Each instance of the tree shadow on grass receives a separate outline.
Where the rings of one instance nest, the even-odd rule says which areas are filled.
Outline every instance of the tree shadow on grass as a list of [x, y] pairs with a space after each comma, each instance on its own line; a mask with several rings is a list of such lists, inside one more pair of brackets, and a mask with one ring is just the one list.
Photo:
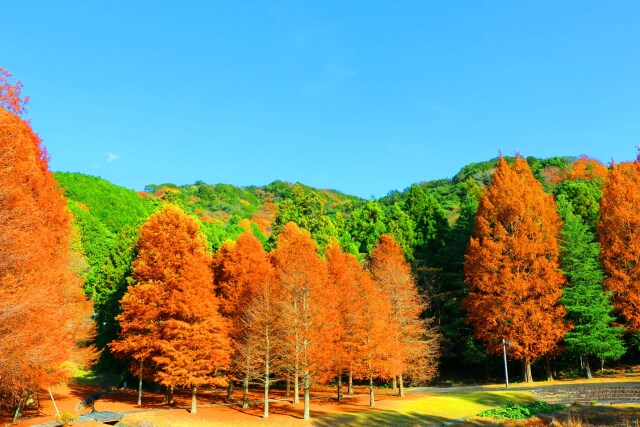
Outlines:
[[321, 415], [312, 420], [315, 427], [326, 427], [341, 426], [352, 427], [361, 426], [384, 427], [390, 426], [399, 427], [404, 427], [425, 426], [452, 421], [452, 419], [439, 416], [428, 415], [412, 412], [402, 413], [386, 410], [377, 410], [373, 409], [357, 413], [343, 414], [327, 414]]
[[[519, 394], [512, 396], [487, 392], [456, 393], [451, 395], [459, 399], [472, 403], [491, 407], [504, 405], [510, 402], [519, 403], [528, 403], [533, 402], [536, 400], [533, 395], [525, 391], [515, 391]], [[530, 395], [530, 398], [523, 399], [523, 395], [529, 397]]]

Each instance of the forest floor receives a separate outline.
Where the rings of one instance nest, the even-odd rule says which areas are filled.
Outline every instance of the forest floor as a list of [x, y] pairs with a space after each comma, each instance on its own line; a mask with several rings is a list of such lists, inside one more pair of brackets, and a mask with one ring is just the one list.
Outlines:
[[[341, 402], [336, 401], [334, 388], [315, 390], [311, 395], [311, 420], [302, 420], [303, 403], [293, 404], [290, 398], [285, 398], [282, 390], [271, 390], [270, 415], [268, 419], [263, 419], [262, 393], [258, 389], [250, 393], [251, 407], [243, 410], [238, 403], [242, 395], [242, 390], [235, 389], [234, 402], [226, 402], [226, 390], [205, 390], [198, 393], [197, 414], [190, 414], [190, 391], [176, 392], [174, 405], [168, 406], [162, 403], [162, 393], [144, 392], [142, 407], [137, 406], [137, 394], [135, 390], [115, 391], [104, 396], [95, 402], [95, 410], [116, 412], [125, 416], [120, 425], [129, 427], [202, 426], [310, 426], [326, 427], [331, 426], [424, 426], [450, 423], [458, 425], [483, 426], [510, 425], [514, 426], [535, 425], [550, 425], [550, 418], [521, 422], [506, 422], [473, 417], [483, 410], [510, 402], [526, 403], [534, 400], [530, 384], [511, 384], [509, 390], [498, 384], [478, 386], [448, 387], [425, 387], [408, 389], [405, 398], [398, 398], [395, 391], [388, 388], [376, 389], [375, 408], [369, 408], [368, 387], [356, 387], [354, 396], [348, 396]], [[640, 406], [619, 405], [567, 407], [556, 419], [581, 419], [585, 422], [579, 425], [610, 425], [633, 426], [640, 425]], [[78, 412], [76, 408], [81, 400], [100, 390], [100, 387], [92, 384], [72, 383], [51, 388], [60, 412], [81, 415], [89, 413], [91, 408], [87, 407]], [[40, 410], [28, 409], [18, 426], [34, 426], [53, 421], [55, 410], [47, 392], [39, 393]], [[640, 376], [626, 375], [617, 377], [595, 378], [589, 381], [582, 380], [535, 382], [534, 387], [570, 385], [586, 383], [640, 382]], [[82, 427], [106, 426], [98, 422], [89, 421], [72, 424]], [[0, 417], [0, 425], [7, 425], [12, 419]]]

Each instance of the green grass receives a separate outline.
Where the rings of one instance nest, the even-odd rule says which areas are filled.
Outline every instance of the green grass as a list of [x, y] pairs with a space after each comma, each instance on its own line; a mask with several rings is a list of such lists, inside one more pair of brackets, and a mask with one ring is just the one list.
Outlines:
[[343, 415], [334, 415], [320, 416], [312, 424], [319, 427], [339, 425], [344, 426], [377, 426], [412, 427], [418, 425], [433, 424], [473, 416], [482, 411], [509, 403], [531, 403], [536, 400], [529, 392], [507, 391], [500, 392], [448, 393], [430, 394], [418, 399], [402, 400], [397, 401], [394, 410], [367, 408], [359, 412]]

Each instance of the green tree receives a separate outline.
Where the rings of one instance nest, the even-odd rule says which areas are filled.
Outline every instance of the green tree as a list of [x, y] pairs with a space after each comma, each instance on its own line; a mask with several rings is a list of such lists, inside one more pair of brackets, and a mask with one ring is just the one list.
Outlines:
[[114, 365], [115, 361], [107, 344], [116, 338], [119, 332], [119, 325], [115, 318], [121, 311], [120, 301], [124, 295], [131, 280], [132, 262], [136, 255], [136, 249], [139, 234], [136, 228], [126, 226], [116, 237], [115, 242], [104, 262], [96, 272], [95, 277], [95, 286], [93, 295], [94, 307], [94, 317], [97, 327], [96, 343], [102, 351], [99, 362], [100, 367], [108, 368]]
[[97, 272], [108, 257], [114, 243], [113, 233], [106, 228], [96, 217], [91, 214], [85, 206], [72, 200], [68, 200], [68, 206], [74, 218], [73, 224], [79, 235], [82, 251], [88, 265], [88, 269], [84, 272], [85, 281], [84, 285], [85, 293], [93, 298], [101, 285], [97, 283]]
[[554, 194], [558, 200], [562, 194], [572, 204], [572, 210], [576, 215], [580, 216], [582, 220], [589, 228], [593, 233], [595, 230], [595, 224], [600, 218], [599, 207], [599, 201], [602, 196], [602, 191], [603, 181], [600, 178], [591, 180], [566, 180], [555, 187]]
[[[460, 215], [448, 234], [445, 246], [436, 255], [432, 262], [435, 267], [430, 270], [431, 274], [428, 283], [428, 293], [431, 297], [430, 312], [437, 320], [442, 338], [442, 349], [443, 369], [450, 368], [457, 370], [461, 364], [465, 366], [474, 366], [483, 365], [486, 369], [487, 354], [481, 344], [473, 338], [473, 329], [463, 320], [466, 314], [461, 305], [461, 301], [468, 296], [468, 287], [464, 280], [464, 271], [465, 255], [470, 239], [473, 235], [476, 215], [478, 208], [478, 200], [482, 193], [481, 189], [472, 178], [468, 178], [464, 183], [460, 183], [462, 194], [462, 200], [460, 208]], [[424, 269], [421, 276], [425, 276]]]
[[384, 211], [379, 203], [375, 201], [368, 201], [364, 206], [355, 209], [347, 221], [346, 228], [349, 234], [358, 245], [358, 252], [361, 254], [369, 254], [379, 239], [381, 235], [387, 232], [386, 219]]
[[416, 245], [414, 254], [416, 259], [424, 259], [434, 254], [438, 250], [443, 247], [449, 227], [449, 223], [445, 211], [432, 194], [425, 193], [420, 186], [413, 184], [410, 189], [405, 204], [405, 210], [409, 215], [415, 224]]
[[562, 194], [558, 199], [558, 210], [564, 222], [560, 242], [560, 258], [563, 272], [570, 283], [565, 288], [561, 301], [568, 313], [569, 318], [575, 327], [565, 335], [565, 342], [568, 351], [581, 357], [585, 371], [586, 378], [591, 379], [589, 356], [594, 356], [601, 360], [609, 359], [617, 361], [625, 352], [622, 336], [625, 328], [611, 325], [615, 320], [613, 314], [614, 308], [610, 300], [610, 292], [605, 292], [604, 285], [605, 276], [599, 260], [600, 248], [591, 229], [573, 209], [572, 204]]
[[393, 236], [394, 240], [403, 250], [409, 262], [413, 260], [413, 248], [416, 242], [415, 224], [407, 213], [402, 210], [400, 204], [396, 203], [386, 208], [385, 212], [387, 233]]
[[301, 228], [311, 233], [312, 238], [319, 247], [321, 251], [332, 239], [338, 237], [337, 229], [326, 209], [326, 204], [316, 192], [306, 191], [301, 184], [297, 184], [293, 186], [292, 197], [281, 202], [278, 208], [278, 214], [272, 226], [271, 245], [274, 245], [281, 231], [287, 223], [292, 222]]

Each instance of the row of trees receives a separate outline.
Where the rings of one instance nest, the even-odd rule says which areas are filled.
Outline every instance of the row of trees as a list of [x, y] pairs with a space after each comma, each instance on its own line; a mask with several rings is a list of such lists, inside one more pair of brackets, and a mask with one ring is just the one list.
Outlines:
[[[503, 339], [511, 344], [509, 351], [512, 358], [523, 361], [525, 381], [531, 381], [531, 364], [537, 360], [559, 355], [562, 343], [571, 352], [580, 355], [587, 377], [591, 377], [589, 358], [595, 356], [602, 360], [619, 358], [625, 351], [622, 336], [624, 328], [616, 324], [611, 297], [631, 332], [638, 330], [640, 314], [638, 299], [637, 263], [639, 259], [636, 237], [640, 231], [639, 199], [640, 163], [614, 165], [605, 180], [601, 199], [600, 222], [587, 204], [572, 204], [565, 195], [559, 193], [557, 206], [552, 195], [544, 192], [541, 184], [533, 175], [526, 161], [518, 157], [511, 168], [501, 157], [490, 185], [485, 191], [480, 201], [475, 224], [475, 233], [466, 252], [465, 277], [470, 291], [463, 304], [476, 337], [494, 354], [502, 352]], [[596, 229], [600, 244], [595, 241]]]
[[214, 258], [208, 251], [197, 220], [173, 205], [166, 205], [142, 226], [132, 273], [134, 281], [122, 299], [122, 311], [118, 318], [121, 328], [120, 339], [110, 345], [113, 351], [129, 358], [141, 382], [144, 377], [165, 385], [170, 394], [175, 386], [192, 389], [192, 412], [196, 411], [196, 389], [206, 384], [220, 385], [222, 381], [243, 381], [243, 405], [248, 405], [249, 384], [259, 384], [264, 390], [264, 417], [268, 416], [269, 388], [273, 381], [282, 380], [294, 387], [293, 400], [298, 401], [300, 382], [304, 392], [304, 417], [309, 418], [309, 393], [312, 385], [337, 378], [338, 397], [342, 399], [342, 378], [346, 376], [350, 393], [353, 378], [364, 378], [370, 381], [370, 405], [374, 405], [373, 378], [399, 378], [401, 395], [406, 375], [417, 381], [430, 378], [435, 374], [438, 343], [430, 322], [422, 319], [427, 303], [418, 293], [411, 270], [403, 251], [390, 236], [384, 234], [371, 253], [368, 270], [364, 268], [355, 256], [344, 252], [337, 241], [329, 242], [321, 259], [311, 235], [293, 223], [286, 223], [278, 235], [275, 249], [267, 253], [258, 239], [250, 232], [243, 233], [237, 241], [225, 243]]

